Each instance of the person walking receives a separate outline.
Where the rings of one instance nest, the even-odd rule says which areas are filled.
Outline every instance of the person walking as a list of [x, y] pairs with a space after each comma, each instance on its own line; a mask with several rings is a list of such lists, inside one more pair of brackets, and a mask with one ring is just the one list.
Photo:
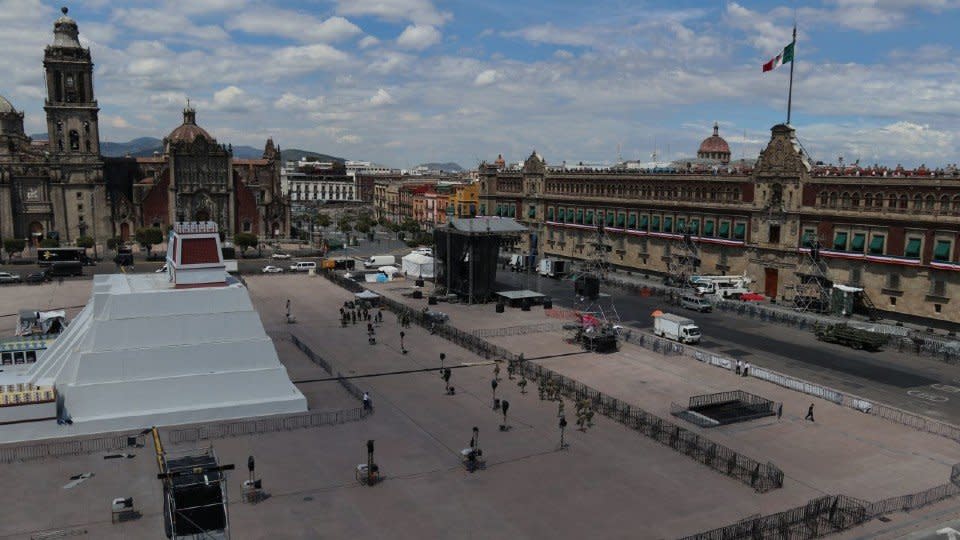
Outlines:
[[778, 421], [782, 418], [783, 406], [782, 402], [778, 404], [777, 413], [777, 417]]
[[742, 367], [741, 361], [737, 359], [736, 363], [735, 372], [737, 376], [741, 375]]
[[814, 405], [815, 404], [811, 403], [808, 409], [808, 411], [805, 417], [805, 420], [810, 420], [808, 421], [814, 422]]
[[743, 372], [743, 377], [745, 377], [749, 376], [749, 372], [750, 366], [749, 362], [745, 362]]
[[372, 409], [372, 405], [370, 397], [368, 392], [364, 392], [362, 399], [363, 403], [363, 406], [364, 410], [368, 410], [368, 411]]

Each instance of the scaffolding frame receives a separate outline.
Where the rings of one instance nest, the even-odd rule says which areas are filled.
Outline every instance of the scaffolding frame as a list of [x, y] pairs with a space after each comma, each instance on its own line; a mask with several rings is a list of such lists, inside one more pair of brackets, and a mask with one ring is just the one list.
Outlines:
[[684, 231], [679, 248], [679, 254], [672, 251], [668, 264], [668, 279], [678, 280], [681, 295], [688, 293], [693, 293], [693, 286], [689, 279], [699, 273], [699, 269], [701, 262], [699, 246], [693, 238], [689, 231]]
[[794, 286], [794, 296], [793, 300], [795, 309], [801, 312], [807, 312], [824, 313], [829, 311], [831, 306], [833, 281], [829, 278], [829, 270], [825, 260], [819, 255], [822, 244], [820, 236], [816, 235], [810, 241], [809, 249], [805, 252], [801, 251], [801, 259], [796, 272], [797, 282]]

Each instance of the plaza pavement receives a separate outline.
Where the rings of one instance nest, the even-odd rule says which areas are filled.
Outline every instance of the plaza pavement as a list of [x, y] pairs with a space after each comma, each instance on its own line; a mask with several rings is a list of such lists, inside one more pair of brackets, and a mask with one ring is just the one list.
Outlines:
[[[238, 470], [229, 476], [233, 538], [673, 538], [730, 523], [750, 514], [774, 512], [801, 504], [825, 490], [874, 499], [944, 483], [950, 463], [960, 460], [950, 442], [850, 411], [817, 403], [818, 424], [809, 426], [800, 420], [808, 398], [756, 381], [722, 377], [723, 371], [690, 360], [691, 365], [630, 350], [605, 358], [580, 355], [542, 360], [552, 369], [574, 373], [588, 384], [663, 415], [654, 405], [699, 389], [758, 384], [745, 389], [785, 403], [788, 413], [780, 424], [764, 420], [705, 431], [706, 435], [760, 460], [770, 459], [788, 474], [784, 488], [760, 496], [744, 485], [599, 415], [586, 433], [567, 428], [568, 450], [558, 451], [557, 404], [538, 400], [535, 388], [523, 396], [503, 371], [497, 395], [510, 401], [509, 432], [499, 432], [500, 416], [491, 411], [491, 364], [415, 326], [404, 329], [407, 355], [400, 354], [398, 322], [387, 311], [375, 346], [367, 344], [365, 324], [340, 328], [338, 307], [352, 295], [321, 278], [298, 275], [247, 278], [253, 300], [293, 379], [325, 377], [283, 338], [292, 332], [346, 375], [361, 376], [353, 381], [372, 395], [376, 413], [362, 421], [333, 426], [210, 441], [224, 463], [236, 463]], [[136, 449], [134, 459], [104, 460], [101, 454], [0, 466], [2, 484], [18, 486], [17, 495], [0, 512], [0, 538], [29, 538], [34, 530], [84, 530], [94, 538], [162, 538], [161, 495], [151, 447]], [[246, 456], [254, 455], [270, 499], [255, 506], [238, 502]], [[377, 460], [387, 480], [374, 488], [360, 487], [353, 478], [355, 465], [365, 461], [365, 440], [376, 439]], [[533, 334], [517, 338], [497, 338], [504, 347], [527, 346], [531, 356], [566, 349], [560, 334]], [[470, 475], [460, 467], [459, 449], [468, 445], [472, 426], [478, 426], [488, 468]], [[145, 517], [119, 526], [109, 522], [109, 500], [132, 495]], [[492, 306], [440, 305], [455, 326], [474, 317], [481, 324], [492, 316]], [[438, 372], [391, 373], [439, 366], [439, 352], [446, 352], [456, 396], [445, 396]], [[501, 320], [504, 327], [537, 322], [544, 313], [509, 310]], [[343, 391], [335, 381], [304, 383], [318, 398]], [[92, 471], [96, 475], [70, 490], [62, 489], [71, 475]], [[285, 299], [290, 298], [297, 324], [284, 323]], [[933, 516], [956, 502], [948, 501], [926, 510]], [[901, 524], [925, 514], [918, 512], [883, 525]], [[168, 444], [168, 451], [192, 447]], [[572, 424], [572, 405], [567, 403], [567, 415]], [[860, 528], [848, 534], [880, 529]], [[418, 307], [427, 301], [409, 301]]]

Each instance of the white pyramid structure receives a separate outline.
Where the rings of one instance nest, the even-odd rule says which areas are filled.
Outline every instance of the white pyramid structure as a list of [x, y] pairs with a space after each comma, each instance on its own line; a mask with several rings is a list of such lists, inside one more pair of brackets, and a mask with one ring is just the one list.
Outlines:
[[60, 418], [73, 420], [74, 427], [88, 423], [104, 429], [123, 429], [307, 411], [306, 399], [291, 382], [253, 306], [245, 287], [225, 272], [216, 224], [210, 222], [178, 223], [170, 233], [166, 273], [95, 275], [91, 300], [37, 363], [30, 378], [38, 387], [53, 386], [57, 392]]

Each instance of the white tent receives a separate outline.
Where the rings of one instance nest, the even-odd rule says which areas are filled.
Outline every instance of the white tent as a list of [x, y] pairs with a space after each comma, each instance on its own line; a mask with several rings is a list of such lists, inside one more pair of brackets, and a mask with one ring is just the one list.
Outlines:
[[402, 268], [407, 277], [412, 278], [434, 278], [434, 260], [432, 257], [416, 253], [412, 253], [402, 257]]

